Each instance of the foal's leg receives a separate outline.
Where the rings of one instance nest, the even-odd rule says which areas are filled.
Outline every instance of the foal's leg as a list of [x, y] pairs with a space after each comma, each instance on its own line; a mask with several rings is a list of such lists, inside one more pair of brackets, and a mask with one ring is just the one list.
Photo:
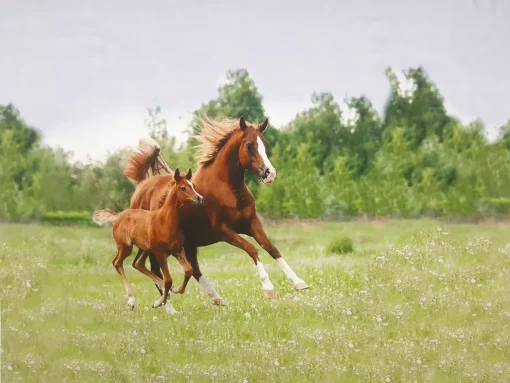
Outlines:
[[185, 245], [184, 248], [186, 257], [190, 263], [192, 267], [193, 273], [193, 277], [198, 281], [201, 286], [205, 291], [211, 301], [215, 305], [225, 305], [223, 298], [218, 294], [214, 288], [202, 274], [198, 263], [197, 254], [197, 247], [190, 245]]
[[185, 253], [183, 247], [180, 252], [175, 255], [174, 255], [183, 268], [184, 270], [184, 277], [183, 282], [179, 287], [173, 286], [170, 290], [175, 293], [182, 294], [184, 293], [187, 285], [192, 275], [193, 271], [192, 267], [186, 258]]
[[239, 248], [243, 250], [248, 253], [255, 263], [262, 285], [263, 292], [266, 297], [272, 299], [276, 298], [276, 293], [273, 285], [269, 279], [269, 276], [258, 256], [258, 252], [254, 245], [249, 242], [243, 238], [237, 233], [231, 229], [226, 226], [222, 226], [221, 230], [223, 234], [223, 240], [230, 244]]
[[119, 274], [121, 278], [128, 296], [128, 304], [132, 310], [135, 305], [134, 291], [132, 287], [129, 283], [125, 275], [123, 267], [123, 263], [124, 259], [130, 255], [132, 251], [132, 246], [124, 246], [118, 245], [118, 250], [117, 255], [114, 259], [112, 263], [115, 268]]
[[296, 274], [281, 255], [277, 248], [273, 245], [267, 236], [261, 223], [258, 217], [256, 215], [251, 223], [250, 229], [250, 233], [253, 238], [259, 243], [259, 245], [271, 255], [271, 257], [277, 261], [289, 280], [294, 286], [295, 290], [300, 290], [307, 289], [309, 286], [300, 278]]
[[164, 285], [163, 294], [159, 299], [154, 302], [152, 307], [156, 308], [166, 304], [167, 306], [167, 312], [174, 314], [178, 312], [172, 307], [170, 300], [167, 301], [168, 297], [168, 293], [172, 285], [172, 279], [168, 268], [167, 257], [168, 256], [164, 253], [159, 252], [155, 254], [157, 260], [160, 265], [163, 276]]
[[[154, 254], [150, 252], [148, 253], [151, 269], [152, 274], [161, 280], [162, 280], [163, 277], [160, 266]], [[161, 296], [163, 293], [162, 288], [155, 282], [157, 288]]]
[[163, 280], [157, 276], [147, 269], [145, 265], [147, 256], [149, 256], [149, 252], [140, 250], [137, 256], [133, 262], [132, 266], [139, 271], [147, 276], [152, 280], [153, 280], [161, 294], [163, 294], [164, 284]]

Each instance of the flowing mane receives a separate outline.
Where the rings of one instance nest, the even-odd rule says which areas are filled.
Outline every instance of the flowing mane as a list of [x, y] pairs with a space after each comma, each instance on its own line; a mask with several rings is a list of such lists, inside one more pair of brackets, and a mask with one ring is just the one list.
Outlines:
[[236, 131], [239, 130], [239, 119], [226, 118], [221, 120], [214, 120], [206, 116], [200, 119], [200, 132], [193, 135], [193, 137], [200, 143], [195, 146], [199, 158], [198, 167], [205, 167], [213, 162], [221, 149]]

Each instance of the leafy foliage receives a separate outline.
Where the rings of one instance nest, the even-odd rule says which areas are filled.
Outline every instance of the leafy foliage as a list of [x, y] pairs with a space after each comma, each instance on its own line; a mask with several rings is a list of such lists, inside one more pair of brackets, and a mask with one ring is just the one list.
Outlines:
[[[377, 216], [391, 216], [449, 215], [475, 217], [481, 214], [500, 215], [507, 213], [506, 200], [510, 198], [510, 121], [501, 127], [497, 142], [490, 143], [486, 140], [484, 124], [478, 119], [465, 126], [447, 112], [442, 95], [422, 68], [411, 68], [399, 76], [390, 68], [385, 72], [391, 88], [383, 115], [379, 115], [366, 96], [348, 98], [340, 104], [330, 93], [313, 93], [311, 107], [298, 114], [288, 125], [278, 129], [270, 125], [265, 135], [269, 143], [269, 155], [278, 172], [277, 180], [270, 186], [262, 185], [253, 175], [248, 175], [248, 184], [256, 198], [258, 211], [268, 217]], [[38, 217], [49, 211], [88, 211], [105, 207], [120, 211], [128, 206], [134, 188], [122, 174], [123, 150], [112, 153], [104, 163], [73, 163], [66, 151], [41, 146], [39, 132], [23, 121], [18, 110], [12, 104], [0, 108], [0, 218], [11, 220]], [[218, 97], [204, 104], [195, 111], [188, 133], [196, 132], [200, 116], [208, 115], [215, 118], [244, 116], [248, 121], [259, 123], [266, 117], [262, 97], [249, 73], [245, 69], [228, 70], [227, 82], [218, 88]], [[179, 146], [175, 137], [168, 135], [167, 123], [161, 116], [161, 107], [151, 108], [145, 122], [149, 133], [161, 146], [163, 155], [169, 165], [194, 168], [193, 138]]]
[[354, 251], [353, 242], [351, 238], [347, 237], [342, 237], [341, 239], [335, 240], [328, 245], [327, 251], [328, 253], [341, 254], [345, 254], [350, 253]]

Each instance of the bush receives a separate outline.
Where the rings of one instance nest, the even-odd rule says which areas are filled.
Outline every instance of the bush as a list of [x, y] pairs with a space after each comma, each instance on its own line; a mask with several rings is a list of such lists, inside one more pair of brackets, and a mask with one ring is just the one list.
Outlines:
[[506, 215], [510, 214], [510, 198], [493, 198], [488, 201], [489, 208], [490, 212], [491, 213], [495, 215]]
[[348, 237], [344, 237], [338, 240], [335, 240], [328, 245], [327, 251], [328, 253], [343, 254], [350, 253], [354, 251], [352, 239]]
[[90, 226], [96, 226], [91, 219], [91, 213], [87, 212], [60, 211], [59, 211], [55, 211], [51, 212], [47, 212], [42, 215], [41, 220], [44, 223], [55, 225], [79, 225], [87, 227]]

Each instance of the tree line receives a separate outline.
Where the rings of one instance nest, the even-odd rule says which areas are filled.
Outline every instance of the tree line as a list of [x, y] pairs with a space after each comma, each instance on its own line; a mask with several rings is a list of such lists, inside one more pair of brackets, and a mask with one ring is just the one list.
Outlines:
[[[412, 84], [411, 89], [405, 88], [392, 69], [385, 70], [391, 89], [383, 112], [380, 116], [368, 98], [361, 96], [347, 99], [348, 113], [330, 93], [313, 93], [311, 107], [302, 111], [288, 124], [278, 129], [271, 125], [265, 134], [270, 146], [269, 155], [278, 172], [277, 181], [270, 186], [263, 185], [255, 176], [248, 176], [248, 185], [256, 197], [258, 211], [264, 216], [274, 218], [297, 217], [303, 218], [365, 216], [457, 216], [472, 217], [510, 212], [510, 130], [510, 120], [501, 127], [496, 141], [488, 142], [483, 122], [478, 119], [466, 125], [448, 113], [439, 90], [422, 68], [404, 70], [406, 84]], [[0, 106], [0, 220], [19, 220], [37, 218], [52, 212], [87, 212], [106, 207], [119, 211], [128, 207], [134, 187], [122, 174], [124, 149], [112, 153], [105, 162], [75, 163], [67, 151], [42, 145], [40, 132], [26, 123], [14, 105]], [[199, 117], [205, 114], [214, 118], [244, 116], [248, 121], [261, 122], [265, 116], [262, 96], [246, 70], [240, 69], [227, 72], [228, 82], [220, 87], [216, 98], [202, 105], [195, 111], [188, 133], [197, 132]], [[160, 143], [163, 156], [170, 165], [195, 168], [192, 138], [177, 146], [176, 137], [169, 135], [166, 122], [161, 116], [161, 108], [150, 109], [146, 123], [149, 135]]]

